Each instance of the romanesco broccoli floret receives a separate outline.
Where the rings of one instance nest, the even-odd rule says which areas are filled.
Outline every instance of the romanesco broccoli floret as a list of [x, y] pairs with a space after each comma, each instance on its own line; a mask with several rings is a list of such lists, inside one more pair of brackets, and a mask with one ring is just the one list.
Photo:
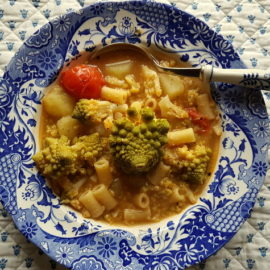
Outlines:
[[73, 151], [70, 146], [70, 142], [66, 136], [62, 136], [59, 138], [46, 138], [45, 143], [45, 148], [33, 156], [33, 160], [34, 160], [38, 169], [43, 176], [53, 178], [57, 178], [69, 174], [74, 174], [77, 170], [77, 153]]
[[164, 162], [172, 166], [172, 169], [175, 174], [180, 176], [182, 180], [184, 180], [192, 184], [203, 184], [206, 177], [208, 165], [210, 160], [211, 152], [210, 148], [203, 145], [196, 145], [193, 149], [189, 149], [185, 146], [178, 148], [176, 151], [178, 158], [174, 158], [166, 153], [164, 156]]
[[142, 109], [140, 113], [141, 113], [141, 116], [144, 122], [147, 122], [153, 120], [155, 116], [153, 110], [149, 108], [145, 108], [143, 109]]
[[86, 136], [79, 137], [76, 142], [72, 145], [67, 137], [63, 136], [59, 138], [46, 138], [45, 143], [45, 147], [39, 152], [33, 156], [33, 160], [34, 160], [39, 171], [43, 176], [52, 179], [56, 179], [64, 176], [73, 175], [78, 172], [83, 173], [85, 166], [92, 166], [95, 161], [100, 157], [105, 147], [106, 143], [100, 138], [98, 132], [90, 135]]
[[76, 104], [73, 112], [72, 117], [81, 121], [100, 122], [109, 116], [112, 115], [113, 111], [116, 107], [116, 105], [108, 101], [104, 101], [93, 99], [80, 99]]
[[126, 173], [136, 175], [145, 173], [151, 170], [160, 160], [162, 152], [161, 151], [161, 147], [166, 143], [167, 135], [169, 128], [169, 123], [164, 119], [150, 119], [138, 125], [136, 125], [126, 118], [115, 121], [109, 141], [110, 150], [114, 159], [116, 164]]
[[105, 138], [100, 138], [99, 134], [97, 133], [92, 133], [94, 134], [79, 137], [75, 140], [75, 144], [71, 146], [73, 147], [72, 148], [77, 154], [78, 152], [78, 157], [81, 161], [85, 161], [90, 165], [92, 166], [96, 160], [102, 153], [105, 147], [106, 147], [107, 141]]

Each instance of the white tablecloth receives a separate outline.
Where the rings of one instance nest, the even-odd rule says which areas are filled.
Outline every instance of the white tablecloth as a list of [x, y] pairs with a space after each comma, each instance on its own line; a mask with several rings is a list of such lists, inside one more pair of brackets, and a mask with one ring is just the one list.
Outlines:
[[[172, 0], [171, 3], [193, 14], [204, 21], [211, 27], [231, 41], [248, 67], [265, 69], [270, 66], [270, 0]], [[191, 269], [205, 269], [210, 270], [215, 269], [254, 269], [265, 270], [270, 268], [270, 170], [262, 188], [258, 195], [252, 215], [232, 240], [215, 255], [198, 265], [192, 267]], [[78, 9], [96, 1], [90, 0], [0, 0], [0, 77], [3, 73], [5, 66], [24, 41], [29, 36], [50, 19], [73, 9]], [[5, 210], [0, 205], [0, 269], [66, 269], [49, 258], [35, 246], [27, 241], [16, 229], [11, 219]], [[270, 94], [265, 93], [265, 97], [268, 107], [270, 107]]]

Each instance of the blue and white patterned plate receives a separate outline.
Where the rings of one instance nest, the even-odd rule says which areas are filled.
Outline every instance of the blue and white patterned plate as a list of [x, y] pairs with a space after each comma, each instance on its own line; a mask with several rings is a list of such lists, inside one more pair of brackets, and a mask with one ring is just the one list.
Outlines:
[[104, 45], [116, 42], [142, 43], [178, 54], [181, 59], [194, 65], [209, 64], [226, 68], [243, 68], [244, 66], [231, 44], [198, 19], [172, 6], [145, 0], [129, 2], [102, 2], [63, 16], [47, 24], [29, 38], [20, 49], [10, 63], [0, 83], [0, 201], [12, 216], [19, 230], [29, 239], [55, 260], [73, 269], [137, 269], [152, 269], [156, 270], [181, 269], [201, 261], [215, 252], [231, 239], [244, 221], [248, 218], [258, 191], [262, 184], [267, 168], [266, 155], [269, 130], [267, 115], [263, 100], [260, 92], [221, 83], [212, 85], [212, 94], [220, 109], [223, 129], [218, 160], [215, 172], [208, 186], [197, 204], [190, 207], [180, 215], [174, 216], [155, 224], [132, 227], [116, 227], [84, 218], [70, 208], [59, 204], [59, 200], [47, 186], [43, 178], [38, 174], [31, 157], [39, 147], [37, 139], [38, 135], [41, 100], [44, 88], [54, 80], [64, 63], [79, 56], [79, 51], [93, 51], [97, 45]]

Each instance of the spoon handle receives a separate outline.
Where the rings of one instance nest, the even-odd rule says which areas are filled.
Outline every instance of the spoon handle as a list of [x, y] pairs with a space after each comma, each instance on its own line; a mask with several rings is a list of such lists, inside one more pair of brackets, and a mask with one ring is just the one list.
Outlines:
[[215, 68], [209, 65], [207, 65], [202, 67], [201, 73], [203, 80], [211, 82], [222, 82], [234, 84], [250, 88], [255, 88], [263, 90], [270, 90], [270, 71], [265, 70], [251, 69], [229, 69]]

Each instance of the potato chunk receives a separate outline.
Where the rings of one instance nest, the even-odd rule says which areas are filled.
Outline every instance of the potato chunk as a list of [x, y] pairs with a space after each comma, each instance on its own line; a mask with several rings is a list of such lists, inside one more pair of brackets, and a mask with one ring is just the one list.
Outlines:
[[47, 113], [51, 116], [58, 118], [72, 114], [75, 104], [75, 100], [63, 90], [61, 86], [57, 85], [52, 87], [49, 91], [44, 97], [42, 101], [42, 102]]
[[184, 83], [181, 77], [173, 75], [161, 73], [159, 74], [160, 82], [161, 86], [165, 95], [168, 95], [171, 100], [183, 94], [184, 90]]
[[129, 60], [126, 60], [124, 61], [108, 64], [105, 65], [105, 69], [108, 74], [112, 76], [114, 76], [118, 78], [124, 78], [124, 76], [132, 72], [133, 61]]
[[61, 136], [63, 135], [67, 137], [71, 140], [80, 134], [82, 130], [82, 124], [77, 120], [68, 115], [61, 118], [57, 121], [57, 128], [60, 135]]

